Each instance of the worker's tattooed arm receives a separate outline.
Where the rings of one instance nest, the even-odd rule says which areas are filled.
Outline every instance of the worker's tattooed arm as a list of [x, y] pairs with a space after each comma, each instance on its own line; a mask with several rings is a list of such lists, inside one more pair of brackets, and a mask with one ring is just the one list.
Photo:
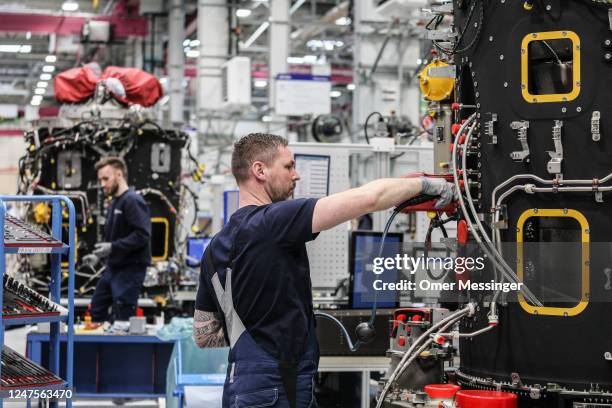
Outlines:
[[193, 329], [194, 331], [193, 337], [197, 346], [201, 348], [209, 348], [226, 347], [227, 345], [224, 334], [222, 322], [222, 314], [197, 310], [195, 310]]

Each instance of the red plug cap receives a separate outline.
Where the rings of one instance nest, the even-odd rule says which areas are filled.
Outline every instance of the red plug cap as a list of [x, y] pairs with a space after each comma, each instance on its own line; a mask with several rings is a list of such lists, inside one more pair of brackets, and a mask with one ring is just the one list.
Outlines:
[[451, 109], [454, 110], [459, 110], [461, 108], [461, 104], [457, 103], [452, 103], [451, 105]]
[[461, 127], [461, 124], [455, 123], [456, 124], [452, 124], [451, 129], [451, 133], [454, 135], [456, 135]]
[[464, 134], [462, 134], [459, 138], [459, 139], [458, 143], [460, 144], [464, 144], [466, 139], [466, 135]]
[[398, 344], [400, 347], [404, 347], [406, 344], [406, 340], [404, 336], [399, 336], [398, 340]]

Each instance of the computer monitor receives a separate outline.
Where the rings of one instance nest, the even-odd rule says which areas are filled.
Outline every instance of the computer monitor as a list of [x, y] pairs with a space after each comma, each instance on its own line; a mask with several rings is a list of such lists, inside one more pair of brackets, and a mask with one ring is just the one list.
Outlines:
[[321, 198], [327, 196], [329, 192], [330, 162], [330, 156], [322, 155], [300, 154], [295, 154], [294, 157], [296, 170], [300, 176], [300, 180], [296, 184], [294, 192], [294, 198]]
[[[350, 238], [349, 267], [350, 278], [349, 291], [349, 306], [354, 309], [372, 308], [376, 292], [373, 287], [373, 282], [378, 279], [385, 283], [396, 283], [399, 278], [399, 271], [395, 269], [386, 271], [378, 275], [373, 272], [373, 261], [378, 254], [382, 237], [382, 232], [362, 231], [353, 231]], [[382, 256], [394, 258], [401, 249], [404, 235], [400, 233], [388, 233], [385, 240]], [[395, 308], [399, 306], [399, 294], [395, 291], [378, 291], [376, 296], [377, 306], [381, 308]]]
[[210, 237], [189, 237], [187, 243], [187, 256], [186, 263], [188, 266], [195, 267], [199, 266], [203, 255], [205, 250], [209, 243], [211, 239]]

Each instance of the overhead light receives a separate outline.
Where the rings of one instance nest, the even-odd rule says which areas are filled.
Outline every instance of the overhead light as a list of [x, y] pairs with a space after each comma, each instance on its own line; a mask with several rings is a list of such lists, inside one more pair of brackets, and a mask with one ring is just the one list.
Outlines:
[[30, 53], [32, 49], [32, 46], [30, 45], [22, 45], [19, 50], [20, 53]]
[[250, 9], [237, 9], [236, 12], [236, 16], [240, 18], [245, 18], [250, 16], [252, 12]]
[[62, 5], [62, 9], [63, 11], [72, 12], [76, 11], [79, 9], [79, 5], [78, 2], [71, 0], [66, 0]]
[[48, 73], [44, 73], [40, 75], [40, 80], [43, 81], [47, 81], [51, 80], [52, 76], [52, 75]]
[[302, 64], [304, 63], [304, 59], [301, 57], [288, 57], [287, 59], [287, 63], [292, 64]]
[[55, 67], [51, 65], [45, 65], [44, 67], [43, 65], [42, 71], [46, 73], [51, 73], [55, 71]]
[[351, 84], [348, 84], [346, 88], [351, 91], [355, 89], [355, 84], [353, 83], [349, 83]]
[[189, 44], [190, 47], [198, 47], [200, 45], [200, 41], [196, 39], [195, 40], [191, 40]]
[[313, 55], [306, 55], [303, 57], [303, 61], [306, 63], [313, 63], [313, 64], [317, 62], [317, 56]]
[[46, 88], [48, 86], [48, 82], [40, 81], [42, 82], [37, 82], [37, 88]]
[[3, 44], [4, 45], [0, 45], [0, 52], [15, 53], [19, 52], [22, 46], [21, 45]]
[[39, 106], [41, 104], [42, 100], [36, 99], [37, 100], [33, 99], [32, 99], [30, 103], [33, 106]]
[[32, 34], [29, 30], [26, 34], [26, 39], [29, 40], [31, 39]]
[[200, 54], [198, 50], [191, 50], [187, 52], [186, 53], [186, 57], [191, 58], [197, 58]]
[[341, 17], [336, 20], [335, 23], [337, 25], [342, 26], [346, 26], [351, 24], [351, 20], [350, 18], [345, 16], [346, 17]]
[[343, 94], [339, 91], [335, 90], [330, 92], [330, 96], [333, 98], [337, 98], [341, 96]]
[[58, 58], [54, 55], [49, 55], [45, 57], [45, 62], [50, 63], [55, 63], [57, 59]]
[[44, 95], [46, 93], [46, 89], [44, 88], [36, 88], [34, 91], [35, 94], [40, 95]]
[[190, 39], [185, 39], [183, 42], [183, 46], [186, 47], [190, 44]]
[[259, 88], [263, 88], [267, 87], [268, 83], [266, 80], [255, 80], [254, 83], [254, 87]]

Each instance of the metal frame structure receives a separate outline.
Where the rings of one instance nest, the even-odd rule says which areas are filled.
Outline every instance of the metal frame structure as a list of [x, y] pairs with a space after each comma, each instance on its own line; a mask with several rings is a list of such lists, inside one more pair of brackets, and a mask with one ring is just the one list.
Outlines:
[[[60, 324], [65, 321], [67, 328], [66, 378], [63, 383], [44, 387], [33, 387], [34, 390], [72, 390], [73, 382], [74, 319], [75, 234], [75, 209], [71, 200], [65, 196], [54, 196], [40, 195], [38, 196], [0, 196], [0, 231], [4, 231], [6, 208], [6, 202], [52, 202], [52, 237], [57, 240], [62, 241], [62, 203], [68, 210], [69, 239], [67, 244], [54, 248], [44, 248], [46, 253], [50, 253], [51, 259], [50, 267], [51, 279], [49, 297], [51, 301], [60, 304], [62, 273], [61, 258], [62, 254], [68, 254], [68, 313], [64, 315], [40, 317], [31, 317], [4, 319], [0, 309], [0, 346], [4, 347], [4, 334], [5, 326], [29, 324], [44, 322], [50, 322], [49, 370], [60, 377]], [[31, 253], [22, 247], [5, 247], [3, 239], [0, 245], [0, 281], [2, 281], [6, 270], [6, 254]], [[0, 389], [0, 398], [8, 396], [10, 390]], [[50, 401], [50, 408], [60, 407], [58, 401]], [[66, 408], [72, 408], [71, 398], [66, 398]], [[3, 304], [3, 290], [0, 290], [0, 305]], [[0, 408], [2, 407], [2, 399], [0, 399]]]

